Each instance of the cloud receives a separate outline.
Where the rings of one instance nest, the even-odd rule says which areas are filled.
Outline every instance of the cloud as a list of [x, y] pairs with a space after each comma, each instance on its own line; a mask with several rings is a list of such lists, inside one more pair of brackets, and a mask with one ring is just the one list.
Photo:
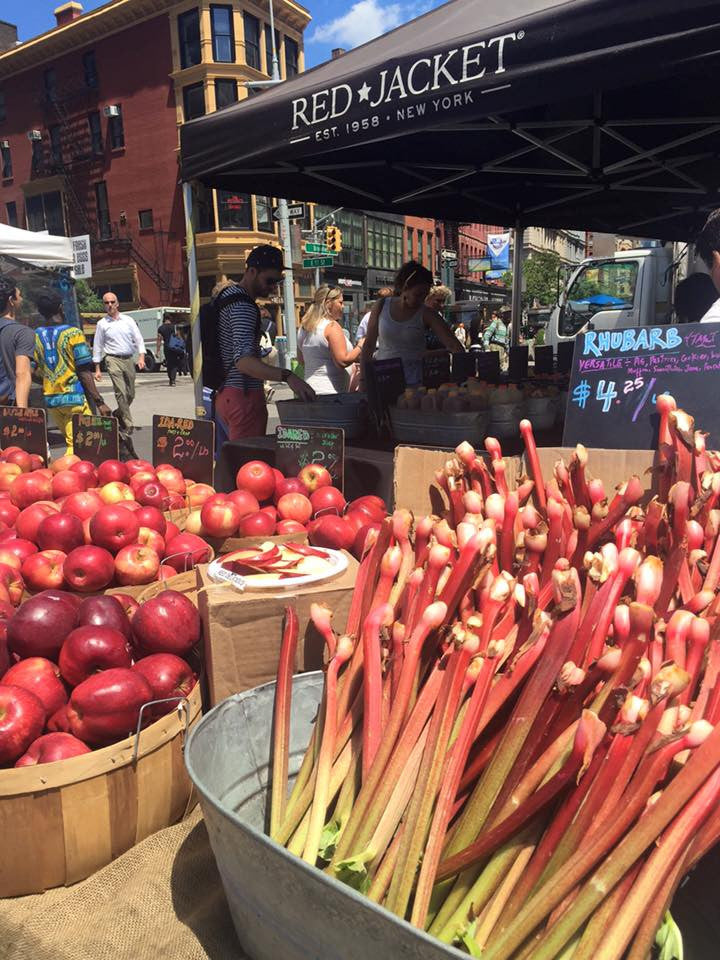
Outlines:
[[353, 48], [377, 37], [420, 14], [427, 8], [427, 4], [407, 3], [393, 3], [382, 5], [376, 0], [357, 0], [346, 13], [324, 24], [318, 24], [308, 39], [312, 43], [336, 44], [345, 48]]

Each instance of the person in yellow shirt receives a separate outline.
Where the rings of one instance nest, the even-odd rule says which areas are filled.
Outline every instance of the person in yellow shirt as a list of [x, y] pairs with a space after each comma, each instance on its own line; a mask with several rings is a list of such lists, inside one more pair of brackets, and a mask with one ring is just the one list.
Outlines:
[[61, 297], [53, 291], [47, 290], [37, 296], [36, 305], [44, 321], [35, 331], [35, 360], [37, 373], [42, 379], [44, 397], [49, 416], [64, 436], [68, 454], [73, 453], [72, 416], [76, 414], [91, 415], [87, 397], [92, 398], [101, 416], [110, 416], [111, 412], [97, 389], [93, 375], [92, 355], [82, 330], [65, 322]]

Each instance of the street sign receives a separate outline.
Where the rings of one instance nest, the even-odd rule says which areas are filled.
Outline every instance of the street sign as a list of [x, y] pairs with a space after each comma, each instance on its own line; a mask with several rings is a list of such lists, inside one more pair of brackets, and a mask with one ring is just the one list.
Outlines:
[[320, 242], [305, 242], [305, 252], [309, 254], [313, 253], [316, 254], [321, 254], [324, 256], [329, 256], [330, 254], [325, 244]]
[[[288, 204], [287, 208], [288, 214], [288, 218], [291, 220], [303, 219], [305, 216], [305, 207], [304, 203], [299, 203], [295, 204]], [[278, 220], [280, 219], [279, 207], [273, 207], [273, 217]]]
[[330, 267], [334, 265], [333, 257], [327, 257], [316, 257], [307, 259], [303, 259], [302, 264], [303, 268], [309, 268]]
[[442, 249], [440, 252], [440, 259], [444, 262], [450, 263], [452, 262], [456, 263], [458, 258], [457, 251], [448, 249]]

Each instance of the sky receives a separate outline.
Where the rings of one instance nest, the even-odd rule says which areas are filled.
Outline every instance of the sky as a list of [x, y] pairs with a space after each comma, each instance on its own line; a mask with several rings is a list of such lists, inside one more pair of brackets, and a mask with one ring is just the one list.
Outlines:
[[[310, 67], [329, 59], [332, 48], [339, 47], [350, 49], [374, 38], [440, 4], [441, 0], [400, 0], [393, 2], [381, 0], [302, 0], [314, 18], [305, 33], [305, 46], [306, 66]], [[51, 28], [55, 23], [53, 10], [61, 0], [3, 0], [0, 4], [0, 19], [18, 25], [19, 39], [26, 40]], [[81, 0], [85, 13], [100, 6], [107, 0]]]

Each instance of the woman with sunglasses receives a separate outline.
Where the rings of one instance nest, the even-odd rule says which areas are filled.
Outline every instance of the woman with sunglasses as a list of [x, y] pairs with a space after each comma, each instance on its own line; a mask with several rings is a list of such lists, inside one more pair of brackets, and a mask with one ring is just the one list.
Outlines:
[[401, 357], [407, 386], [412, 386], [422, 383], [422, 358], [426, 350], [426, 332], [430, 331], [435, 334], [443, 349], [454, 353], [463, 351], [463, 347], [446, 325], [438, 312], [427, 306], [426, 301], [433, 283], [433, 278], [430, 271], [415, 261], [410, 261], [402, 266], [395, 279], [394, 296], [377, 301], [372, 308], [362, 352], [363, 361]]
[[347, 370], [360, 356], [361, 346], [352, 348], [340, 323], [343, 316], [343, 293], [339, 288], [323, 285], [316, 290], [314, 300], [302, 319], [298, 336], [298, 358], [303, 362], [306, 382], [320, 395], [348, 392], [349, 378]]

